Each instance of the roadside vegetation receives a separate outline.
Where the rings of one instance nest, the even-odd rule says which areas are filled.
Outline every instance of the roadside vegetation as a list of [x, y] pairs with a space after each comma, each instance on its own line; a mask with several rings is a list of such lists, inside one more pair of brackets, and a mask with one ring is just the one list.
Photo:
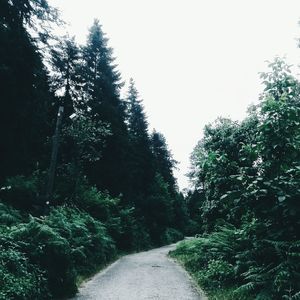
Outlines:
[[291, 73], [285, 62], [278, 58], [269, 65], [271, 72], [261, 74], [265, 87], [258, 105], [250, 108], [246, 119], [241, 122], [235, 122], [229, 119], [220, 118], [213, 123], [205, 127], [203, 139], [198, 143], [192, 155], [193, 170], [190, 175], [195, 185], [195, 190], [189, 194], [187, 200], [194, 211], [191, 215], [198, 227], [199, 233], [195, 240], [182, 242], [171, 255], [179, 259], [192, 274], [202, 288], [210, 295], [210, 299], [273, 299], [300, 299], [300, 207], [299, 203], [300, 185], [300, 83]]

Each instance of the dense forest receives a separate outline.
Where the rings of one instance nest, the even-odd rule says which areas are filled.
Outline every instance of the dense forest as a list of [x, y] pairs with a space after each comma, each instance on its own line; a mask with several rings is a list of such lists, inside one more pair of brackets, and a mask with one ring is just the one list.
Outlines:
[[300, 207], [299, 203], [300, 185], [300, 82], [292, 75], [289, 66], [282, 60], [278, 58], [269, 65], [270, 72], [262, 73], [261, 77], [265, 86], [259, 104], [249, 108], [248, 115], [242, 122], [236, 122], [226, 118], [220, 118], [205, 127], [204, 136], [198, 143], [193, 152], [191, 158], [193, 168], [190, 175], [195, 187], [187, 197], [192, 219], [198, 227], [199, 237], [192, 241], [183, 243], [171, 254], [182, 261], [211, 299], [255, 299], [259, 300], [270, 299], [300, 299]]
[[137, 89], [132, 79], [125, 98], [120, 95], [124, 85], [106, 36], [96, 19], [87, 33], [87, 39], [85, 45], [78, 45], [73, 37], [59, 38], [53, 34], [52, 28], [63, 23], [55, 9], [49, 6], [46, 0], [0, 0], [0, 82], [1, 86], [0, 133], [1, 138], [0, 199], [0, 299], [48, 299], [68, 297], [75, 294], [79, 283], [121, 254], [166, 244], [182, 239], [188, 222], [188, 213], [183, 195], [179, 192], [173, 172], [176, 163], [169, 150], [164, 136], [157, 131], [149, 132], [147, 118]]
[[191, 156], [192, 169], [189, 175], [193, 188], [184, 195], [180, 193], [173, 172], [176, 165], [163, 134], [157, 131], [149, 132], [146, 114], [135, 82], [131, 78], [125, 97], [123, 92], [125, 85], [106, 36], [99, 21], [95, 20], [87, 33], [86, 44], [78, 45], [74, 36], [57, 37], [54, 28], [63, 24], [56, 9], [50, 6], [46, 0], [0, 0], [0, 158], [0, 300], [17, 299], [23, 300], [64, 299], [75, 294], [81, 282], [121, 255], [175, 242], [187, 235], [197, 235], [194, 239], [181, 242], [171, 254], [183, 264], [211, 299], [237, 300], [300, 299], [300, 82], [291, 72], [285, 61], [277, 58], [269, 66], [269, 72], [260, 74], [265, 87], [258, 104], [250, 107], [246, 118], [239, 122], [222, 117], [205, 127], [203, 137], [197, 144]]

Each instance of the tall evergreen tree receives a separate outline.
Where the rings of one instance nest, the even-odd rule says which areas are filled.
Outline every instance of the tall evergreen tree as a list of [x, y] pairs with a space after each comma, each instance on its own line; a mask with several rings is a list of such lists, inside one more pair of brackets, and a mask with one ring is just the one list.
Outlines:
[[134, 80], [131, 78], [130, 80], [127, 99], [128, 107], [128, 125], [130, 136], [132, 140], [141, 140], [148, 144], [146, 145], [149, 147], [148, 125], [141, 100], [139, 99], [139, 95], [137, 90], [135, 86]]
[[169, 192], [174, 196], [176, 194], [177, 188], [176, 180], [173, 174], [173, 169], [176, 165], [176, 161], [172, 157], [167, 145], [165, 137], [161, 133], [154, 131], [151, 136], [151, 147], [154, 157], [155, 164], [155, 168], [157, 171], [168, 185]]
[[76, 101], [78, 103], [80, 96], [80, 85], [81, 81], [80, 70], [81, 56], [79, 47], [75, 44], [75, 38], [64, 37], [51, 51], [51, 64], [53, 69], [52, 82], [52, 88], [61, 98], [61, 103], [59, 104], [64, 106], [64, 115], [67, 117], [71, 115], [74, 111], [74, 106]]
[[101, 158], [97, 163], [88, 166], [89, 178], [101, 188], [109, 190], [113, 195], [117, 195], [126, 191], [127, 175], [127, 169], [126, 165], [128, 149], [128, 135], [125, 120], [125, 108], [120, 99], [120, 89], [122, 85], [120, 78], [120, 74], [116, 69], [116, 65], [113, 64], [114, 60], [112, 53], [112, 49], [107, 46], [108, 40], [105, 36], [98, 21], [96, 19], [90, 29], [86, 45], [83, 49], [85, 87], [84, 88], [85, 95], [84, 96], [88, 109], [89, 113], [94, 120], [99, 120], [109, 124], [110, 128], [111, 134], [105, 141], [106, 145]]
[[51, 103], [51, 96], [49, 92], [47, 74], [43, 65], [42, 60], [35, 42], [26, 30], [26, 26], [32, 25], [35, 19], [45, 19], [50, 12], [50, 9], [46, 1], [27, 1], [23, 0], [17, 1], [0, 0], [0, 77], [1, 97], [0, 103], [1, 107], [0, 112], [0, 136], [1, 140], [0, 153], [1, 164], [0, 173], [0, 182], [7, 176], [31, 172], [36, 163], [41, 161], [43, 146], [49, 133], [49, 110]]
[[129, 160], [129, 171], [131, 191], [130, 196], [131, 200], [135, 203], [137, 207], [141, 207], [144, 201], [149, 194], [149, 189], [154, 179], [155, 171], [154, 173], [153, 156], [150, 147], [150, 140], [148, 132], [148, 125], [141, 100], [139, 98], [138, 92], [132, 79], [131, 78], [127, 97], [128, 113], [128, 124], [130, 140], [130, 146], [131, 148]]

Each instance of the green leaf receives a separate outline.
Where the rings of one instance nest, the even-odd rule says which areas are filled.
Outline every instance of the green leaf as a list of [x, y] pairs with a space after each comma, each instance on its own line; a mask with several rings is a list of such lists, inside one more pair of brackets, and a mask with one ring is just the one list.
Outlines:
[[225, 194], [221, 196], [220, 199], [221, 200], [226, 199], [228, 196], [228, 194]]

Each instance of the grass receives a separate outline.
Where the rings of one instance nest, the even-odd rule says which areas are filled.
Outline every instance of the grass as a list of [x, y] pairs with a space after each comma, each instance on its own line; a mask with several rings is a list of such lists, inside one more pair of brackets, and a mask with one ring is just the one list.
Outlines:
[[238, 299], [236, 293], [234, 293], [235, 288], [230, 288], [232, 289], [222, 289], [218, 290], [210, 291], [207, 293], [208, 297], [209, 300], [253, 300], [253, 298], [239, 296]]

